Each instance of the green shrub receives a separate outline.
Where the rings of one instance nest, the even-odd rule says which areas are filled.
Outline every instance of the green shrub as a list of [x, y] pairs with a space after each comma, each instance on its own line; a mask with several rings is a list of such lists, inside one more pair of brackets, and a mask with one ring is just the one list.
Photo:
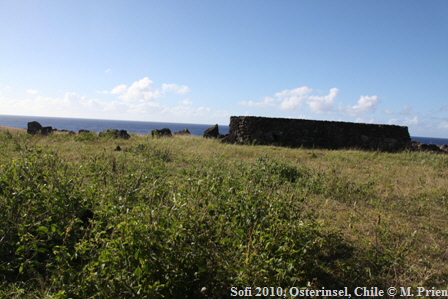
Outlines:
[[88, 142], [97, 141], [99, 138], [97, 134], [94, 132], [90, 131], [88, 132], [83, 132], [79, 133], [74, 136], [74, 140], [80, 142]]
[[[400, 221], [399, 229], [379, 218], [378, 210], [392, 218], [406, 219], [400, 205], [408, 204], [417, 218], [426, 215], [421, 209], [433, 207], [433, 213], [444, 220], [446, 190], [433, 188], [438, 181], [444, 182], [443, 172], [431, 177], [433, 181], [425, 181], [427, 174], [414, 178], [420, 183], [417, 194], [406, 200], [393, 193], [395, 205], [390, 204], [391, 181], [384, 178], [389, 172], [378, 171], [376, 175], [360, 179], [357, 172], [339, 168], [337, 162], [357, 170], [359, 159], [367, 163], [372, 162], [369, 155], [345, 151], [310, 154], [301, 150], [286, 149], [280, 154], [265, 154], [274, 149], [249, 146], [235, 147], [200, 138], [165, 138], [155, 139], [135, 136], [135, 140], [126, 141], [122, 151], [113, 151], [115, 140], [82, 134], [74, 137], [39, 137], [18, 136], [6, 137], [0, 168], [0, 298], [228, 298], [231, 286], [264, 286], [330, 288], [354, 287], [364, 285], [386, 288], [391, 283], [420, 283], [418, 275], [435, 258], [443, 259], [443, 251], [434, 246], [420, 263], [417, 258], [429, 251], [418, 241], [428, 233], [441, 249], [446, 231], [435, 222]], [[381, 155], [375, 157], [374, 165], [397, 163], [402, 167], [412, 167], [402, 161], [413, 161], [421, 167], [424, 159], [428, 170], [438, 161], [442, 164], [444, 157], [422, 155], [420, 160], [408, 153], [397, 156]], [[443, 275], [427, 274], [425, 279], [436, 285], [443, 284]], [[91, 210], [93, 218], [85, 220], [82, 215]], [[418, 230], [410, 225], [418, 222]]]

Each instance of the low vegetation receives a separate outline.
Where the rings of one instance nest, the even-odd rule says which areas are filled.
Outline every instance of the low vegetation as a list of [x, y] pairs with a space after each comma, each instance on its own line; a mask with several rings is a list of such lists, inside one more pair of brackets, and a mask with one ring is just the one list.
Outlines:
[[196, 137], [155, 138], [134, 135], [128, 140], [99, 137], [94, 134], [34, 136], [19, 132], [2, 131], [0, 138], [0, 298], [230, 298], [230, 287], [253, 286], [341, 289], [362, 286], [383, 288], [424, 286], [445, 290], [448, 286], [448, 155], [420, 152], [387, 153], [346, 150], [337, 151], [223, 144], [218, 141]]

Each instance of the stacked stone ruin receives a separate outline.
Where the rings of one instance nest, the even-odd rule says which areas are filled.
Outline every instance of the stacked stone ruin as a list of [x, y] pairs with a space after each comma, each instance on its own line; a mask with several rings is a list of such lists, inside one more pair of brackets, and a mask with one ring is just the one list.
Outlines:
[[248, 116], [232, 116], [230, 119], [229, 134], [224, 141], [245, 144], [274, 145], [294, 147], [320, 148], [335, 149], [348, 148], [387, 151], [400, 151], [411, 147], [411, 139], [407, 127], [403, 126], [376, 124], [355, 123], [345, 122], [279, 118], [272, 118]]

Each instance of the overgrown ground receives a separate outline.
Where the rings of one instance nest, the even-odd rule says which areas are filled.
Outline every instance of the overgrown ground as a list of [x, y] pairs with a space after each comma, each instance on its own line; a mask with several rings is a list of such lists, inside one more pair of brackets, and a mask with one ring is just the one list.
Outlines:
[[[387, 153], [346, 150], [337, 151], [226, 144], [197, 137], [181, 137], [153, 139], [149, 136], [133, 136], [128, 140], [100, 138], [91, 134], [78, 135], [31, 136], [17, 131], [2, 131], [0, 137], [0, 298], [227, 298], [230, 286], [304, 287], [333, 289], [362, 286], [383, 288], [423, 286], [448, 289], [448, 155], [418, 152]], [[94, 212], [93, 220], [86, 220], [86, 210]], [[123, 151], [113, 151], [118, 144]]]

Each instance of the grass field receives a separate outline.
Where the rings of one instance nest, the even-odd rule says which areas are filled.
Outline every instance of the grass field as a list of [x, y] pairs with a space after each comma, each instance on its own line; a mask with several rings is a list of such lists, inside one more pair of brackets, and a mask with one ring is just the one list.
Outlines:
[[[317, 289], [336, 289], [362, 287], [422, 287], [448, 289], [448, 155], [425, 152], [386, 153], [351, 150], [294, 149], [277, 147], [223, 144], [218, 141], [196, 137], [154, 138], [134, 135], [128, 140], [100, 138], [93, 134], [30, 136], [20, 130], [2, 129], [0, 137], [0, 298], [226, 298], [231, 296], [230, 287], [289, 287]], [[119, 145], [122, 151], [113, 151]]]

